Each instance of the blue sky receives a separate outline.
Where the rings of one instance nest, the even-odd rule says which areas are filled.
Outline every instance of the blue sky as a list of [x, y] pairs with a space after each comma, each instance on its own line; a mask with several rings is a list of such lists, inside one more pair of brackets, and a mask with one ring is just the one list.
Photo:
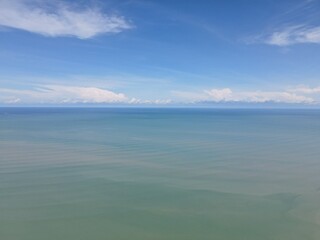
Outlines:
[[216, 0], [212, 1], [198, 0], [173, 1], [169, 0], [84, 0], [78, 1], [64, 0], [0, 0], [0, 105], [56, 104], [60, 105], [77, 104], [154, 104], [161, 105], [184, 104], [220, 104], [230, 103], [245, 104], [270, 103], [318, 106], [320, 101], [320, 2], [315, 0]]

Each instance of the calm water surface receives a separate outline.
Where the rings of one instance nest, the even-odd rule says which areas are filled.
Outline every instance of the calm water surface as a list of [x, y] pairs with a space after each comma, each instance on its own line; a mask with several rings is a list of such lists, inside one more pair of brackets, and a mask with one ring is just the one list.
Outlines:
[[90, 109], [0, 108], [0, 240], [7, 240], [103, 240], [107, 239], [118, 240], [206, 240], [320, 240], [320, 110], [218, 110], [196, 109]]

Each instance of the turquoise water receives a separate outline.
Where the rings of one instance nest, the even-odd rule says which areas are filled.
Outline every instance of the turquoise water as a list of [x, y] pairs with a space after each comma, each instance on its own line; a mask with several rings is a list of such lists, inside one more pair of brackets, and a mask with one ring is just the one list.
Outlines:
[[197, 109], [86, 109], [0, 108], [0, 240], [7, 240], [83, 240], [117, 239], [144, 240], [216, 239], [221, 240], [320, 240], [320, 110], [219, 110]]

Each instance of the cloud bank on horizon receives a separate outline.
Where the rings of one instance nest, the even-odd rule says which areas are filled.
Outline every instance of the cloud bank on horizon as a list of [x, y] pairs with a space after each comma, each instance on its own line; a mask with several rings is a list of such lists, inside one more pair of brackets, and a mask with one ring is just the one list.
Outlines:
[[38, 86], [28, 90], [24, 89], [8, 89], [0, 88], [0, 103], [13, 104], [117, 104], [121, 103], [130, 104], [166, 104], [170, 103], [170, 100], [158, 100], [160, 99], [152, 100], [142, 100], [135, 98], [130, 98], [122, 93], [118, 93], [105, 89], [94, 87], [71, 86], [53, 85], [46, 85], [42, 86]]
[[195, 103], [200, 102], [232, 102], [255, 103], [293, 103], [315, 104], [319, 102], [311, 97], [309, 93], [315, 93], [317, 88], [309, 88], [305, 86], [303, 88], [303, 93], [299, 88], [280, 91], [234, 91], [229, 88], [205, 90], [201, 92], [188, 92], [174, 91], [173, 94], [181, 98]]
[[320, 93], [320, 87], [312, 88], [305, 86], [300, 86], [282, 91], [234, 91], [229, 88], [204, 90], [200, 92], [194, 92], [172, 91], [172, 96], [174, 100], [170, 99], [143, 100], [128, 96], [122, 93], [118, 93], [105, 89], [94, 87], [64, 86], [58, 85], [47, 85], [43, 86], [37, 86], [31, 89], [8, 89], [0, 88], [0, 103], [13, 104], [100, 104], [151, 104], [164, 105], [173, 103], [176, 104], [184, 104], [219, 103], [266, 103], [315, 104], [320, 103], [315, 99], [312, 96]]
[[[282, 0], [276, 4], [267, 0], [257, 2], [253, 1], [250, 7], [240, 1], [210, 1], [203, 5], [197, 1], [185, 3], [177, 1], [140, 1], [130, 0], [118, 1], [84, 0], [80, 2], [68, 0], [0, 0], [0, 105], [57, 104], [65, 105], [72, 104], [149, 104], [154, 105], [220, 103], [239, 103], [254, 104], [258, 103], [293, 104], [320, 106], [320, 2], [310, 0]], [[231, 17], [237, 21], [230, 21]]]

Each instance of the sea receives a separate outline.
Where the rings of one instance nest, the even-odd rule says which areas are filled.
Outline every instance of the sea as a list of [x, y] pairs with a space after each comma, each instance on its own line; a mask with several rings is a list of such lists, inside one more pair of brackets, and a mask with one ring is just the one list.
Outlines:
[[0, 108], [0, 240], [216, 240], [320, 240], [320, 109], [226, 109], [188, 108], [38, 108], [17, 108]]

